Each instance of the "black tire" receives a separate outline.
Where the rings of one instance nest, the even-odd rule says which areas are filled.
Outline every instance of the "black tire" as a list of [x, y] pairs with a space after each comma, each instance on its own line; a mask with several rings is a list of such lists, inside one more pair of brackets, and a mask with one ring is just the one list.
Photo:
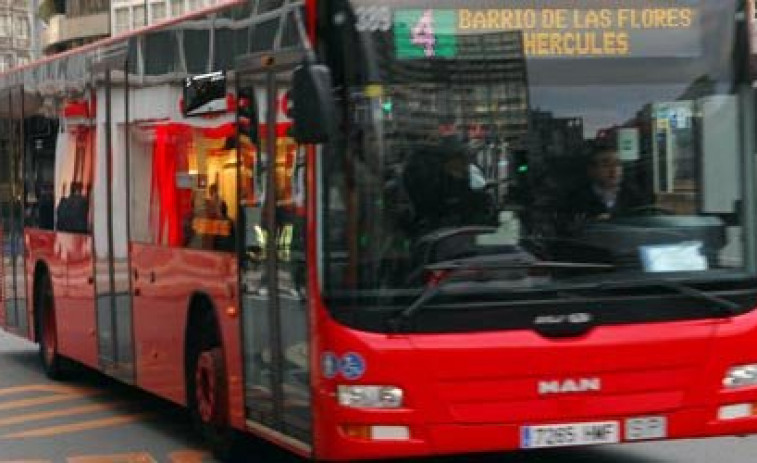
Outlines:
[[59, 354], [56, 317], [52, 287], [49, 278], [43, 277], [39, 281], [35, 294], [35, 312], [37, 316], [39, 351], [39, 355], [43, 370], [47, 377], [54, 380], [59, 380], [64, 378], [63, 360]]
[[207, 333], [217, 326], [211, 315], [205, 315], [201, 323], [195, 325], [189, 345], [189, 358], [187, 374], [187, 384], [188, 404], [193, 426], [209, 447], [215, 458], [224, 461], [232, 461], [236, 442], [236, 434], [229, 422], [229, 396], [227, 374], [223, 349], [218, 341], [221, 336], [217, 333]]

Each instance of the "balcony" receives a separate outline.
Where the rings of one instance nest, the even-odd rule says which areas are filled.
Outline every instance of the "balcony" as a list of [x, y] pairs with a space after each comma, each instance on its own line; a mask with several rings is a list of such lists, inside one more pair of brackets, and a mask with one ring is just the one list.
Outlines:
[[109, 36], [109, 12], [103, 12], [89, 15], [70, 18], [64, 15], [59, 14], [51, 17], [49, 23], [48, 28], [41, 33], [41, 45], [44, 53], [48, 54], [67, 49], [72, 45], [86, 42], [103, 37]]

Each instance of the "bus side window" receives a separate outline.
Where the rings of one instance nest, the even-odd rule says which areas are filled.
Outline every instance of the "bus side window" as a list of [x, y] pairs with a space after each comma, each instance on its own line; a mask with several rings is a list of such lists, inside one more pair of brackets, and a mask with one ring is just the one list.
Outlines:
[[87, 122], [91, 115], [90, 102], [85, 98], [80, 99], [71, 99], [65, 103], [68, 113], [80, 114], [84, 115], [84, 120], [67, 124], [65, 130], [59, 134], [56, 149], [56, 156], [62, 157], [62, 162], [56, 164], [59, 171], [58, 178], [62, 179], [55, 201], [55, 215], [56, 229], [63, 232], [80, 233], [90, 233], [90, 202], [94, 167], [93, 163], [96, 138], [96, 126]]

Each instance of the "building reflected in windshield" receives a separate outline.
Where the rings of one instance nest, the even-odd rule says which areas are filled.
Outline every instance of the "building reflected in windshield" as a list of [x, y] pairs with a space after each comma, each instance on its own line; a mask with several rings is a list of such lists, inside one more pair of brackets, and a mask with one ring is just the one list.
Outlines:
[[[333, 288], [378, 289], [420, 288], [429, 282], [429, 268], [443, 261], [499, 257], [527, 262], [563, 262], [573, 267], [550, 268], [545, 279], [520, 279], [524, 287], [658, 273], [701, 274], [742, 268], [743, 263], [741, 199], [744, 186], [738, 169], [740, 117], [733, 92], [734, 69], [722, 51], [736, 46], [732, 2], [697, 4], [681, 0], [664, 11], [676, 21], [650, 24], [647, 32], [632, 28], [628, 18], [644, 19], [647, 9], [609, 7], [601, 12], [557, 2], [561, 8], [543, 10], [533, 27], [516, 26], [504, 20], [505, 11], [525, 15], [531, 10], [520, 6], [495, 12], [479, 2], [460, 7], [451, 2], [365, 10], [367, 2], [356, 0], [357, 31], [345, 29], [343, 41], [359, 43], [371, 53], [345, 51], [344, 76], [348, 97], [349, 132], [345, 146], [345, 165], [326, 174], [329, 197], [326, 239], [327, 256], [350, 256], [325, 260], [327, 280]], [[560, 32], [547, 29], [547, 15], [563, 15], [571, 26]], [[583, 52], [565, 46], [579, 34], [582, 40], [602, 40]], [[374, 26], [361, 20], [368, 10], [385, 19]], [[608, 24], [580, 28], [576, 22], [601, 20]]]

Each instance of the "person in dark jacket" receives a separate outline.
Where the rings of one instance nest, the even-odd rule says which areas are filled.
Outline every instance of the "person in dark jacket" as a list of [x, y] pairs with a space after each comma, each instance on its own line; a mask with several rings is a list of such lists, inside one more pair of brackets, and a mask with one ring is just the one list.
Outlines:
[[219, 206], [220, 216], [217, 220], [221, 221], [223, 225], [218, 232], [215, 238], [214, 248], [221, 251], [232, 252], [236, 250], [235, 228], [235, 224], [228, 214], [228, 208], [225, 201], [221, 201]]
[[88, 229], [88, 220], [89, 200], [83, 193], [83, 188], [81, 182], [72, 182], [70, 195], [67, 200], [67, 206], [66, 211], [68, 214], [68, 218], [67, 222], [69, 226], [69, 231], [79, 233], [87, 233]]
[[619, 216], [631, 214], [646, 203], [643, 197], [631, 184], [624, 182], [623, 166], [616, 150], [612, 148], [598, 148], [592, 155], [587, 168], [588, 180], [578, 188], [568, 193], [563, 199], [564, 203], [563, 211], [575, 217], [580, 217], [585, 220], [604, 220]]
[[486, 184], [482, 173], [472, 161], [465, 145], [451, 137], [445, 137], [438, 142], [419, 147], [405, 167], [403, 181], [414, 211], [414, 230], [421, 234], [447, 227], [457, 227], [469, 225], [489, 225], [492, 221], [493, 204], [485, 188]]

